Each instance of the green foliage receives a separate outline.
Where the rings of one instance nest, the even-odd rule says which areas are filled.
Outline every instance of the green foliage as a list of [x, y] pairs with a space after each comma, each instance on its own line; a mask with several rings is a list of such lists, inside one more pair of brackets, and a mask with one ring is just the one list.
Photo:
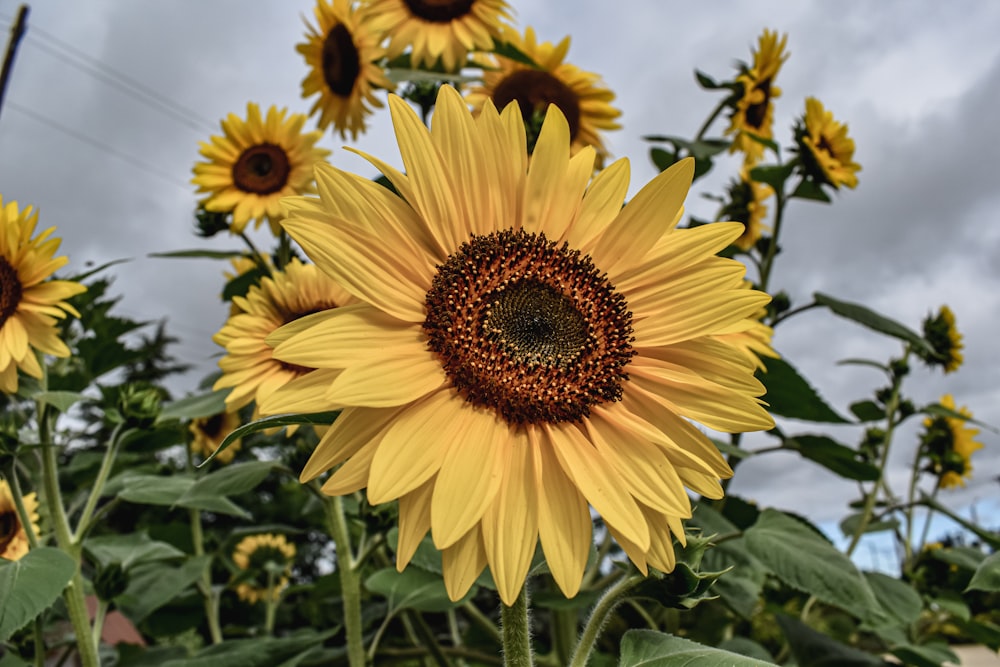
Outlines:
[[42, 547], [31, 550], [18, 561], [0, 560], [0, 600], [4, 600], [0, 612], [0, 641], [5, 641], [16, 631], [53, 605], [74, 574], [75, 566], [72, 558], [58, 549], [47, 547]]

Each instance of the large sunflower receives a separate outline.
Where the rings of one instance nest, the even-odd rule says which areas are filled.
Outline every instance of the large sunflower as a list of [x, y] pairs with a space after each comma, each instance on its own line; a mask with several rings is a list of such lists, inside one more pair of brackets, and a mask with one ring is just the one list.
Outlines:
[[434, 67], [440, 58], [442, 67], [449, 72], [461, 69], [469, 51], [487, 51], [492, 49], [505, 21], [511, 20], [511, 11], [506, 0], [371, 0], [364, 11], [370, 21], [372, 29], [389, 36], [388, 53], [390, 58], [400, 55], [408, 46], [412, 46], [411, 63], [413, 67]]
[[[0, 479], [0, 558], [11, 560], [19, 560], [28, 552], [30, 544], [25, 528], [16, 509], [12, 493], [6, 480]], [[35, 493], [29, 493], [22, 497], [24, 508], [32, 525], [31, 528], [37, 537], [39, 530], [38, 500]]]
[[749, 135], [769, 140], [773, 139], [773, 100], [781, 95], [781, 89], [774, 85], [774, 80], [789, 54], [784, 52], [788, 35], [778, 36], [778, 32], [765, 30], [759, 38], [757, 50], [753, 52], [753, 66], [743, 70], [736, 80], [742, 91], [735, 105], [726, 134], [734, 134], [730, 152], [743, 152], [748, 163], [754, 164], [764, 156], [764, 146]]
[[[923, 446], [929, 459], [931, 472], [938, 475], [940, 488], [950, 488], [958, 486], [965, 486], [965, 479], [971, 477], [972, 468], [971, 459], [972, 454], [984, 446], [974, 439], [980, 430], [967, 427], [967, 420], [946, 416], [930, 416], [924, 419], [925, 432], [922, 436]], [[941, 405], [970, 419], [973, 415], [966, 407], [956, 408], [952, 395], [944, 395], [940, 401]]]
[[68, 357], [71, 351], [59, 337], [56, 326], [57, 320], [65, 317], [67, 312], [79, 318], [79, 313], [65, 300], [86, 290], [84, 286], [71, 281], [49, 280], [53, 273], [68, 262], [68, 257], [54, 257], [61, 241], [57, 238], [48, 238], [55, 228], [49, 228], [33, 238], [38, 216], [30, 206], [20, 210], [16, 201], [5, 203], [0, 195], [0, 391], [13, 395], [18, 389], [18, 369], [35, 378], [42, 378], [42, 370], [36, 355], [36, 351], [59, 357]]
[[[233, 563], [244, 572], [235, 588], [237, 594], [240, 599], [252, 604], [262, 601], [277, 601], [282, 591], [287, 587], [296, 551], [295, 546], [287, 542], [285, 535], [265, 534], [247, 536], [238, 543], [233, 554]], [[275, 569], [281, 574], [274, 574]]]
[[276, 359], [339, 374], [321, 389], [312, 379], [294, 380], [263, 402], [263, 412], [310, 411], [319, 397], [344, 409], [301, 472], [305, 481], [343, 463], [322, 488], [332, 495], [365, 489], [372, 504], [400, 499], [398, 568], [405, 567], [428, 528], [443, 556], [445, 584], [452, 599], [461, 597], [488, 563], [502, 600], [511, 605], [524, 581], [539, 538], [555, 581], [569, 597], [577, 593], [591, 543], [591, 506], [600, 513], [638, 568], [673, 569], [672, 534], [683, 542], [682, 519], [691, 515], [686, 487], [714, 499], [723, 495], [719, 480], [732, 472], [709, 439], [685, 418], [725, 432], [769, 428], [773, 422], [757, 398], [763, 392], [745, 355], [711, 337], [754, 314], [769, 297], [743, 287], [744, 265], [714, 255], [737, 238], [743, 226], [731, 222], [678, 230], [682, 204], [694, 174], [690, 159], [660, 174], [622, 208], [629, 182], [629, 162], [620, 159], [591, 180], [595, 151], [588, 146], [571, 158], [569, 127], [562, 113], [551, 106], [529, 163], [524, 125], [514, 105], [499, 115], [490, 101], [474, 119], [457, 90], [441, 88], [430, 132], [402, 98], [389, 97], [405, 173], [369, 156], [400, 194], [326, 165], [318, 169], [321, 199], [291, 198], [284, 226], [323, 270], [356, 296], [360, 302], [290, 324], [273, 337]]
[[221, 124], [224, 136], [212, 136], [210, 142], [200, 142], [200, 153], [207, 161], [196, 163], [193, 169], [195, 176], [191, 182], [198, 187], [198, 193], [206, 195], [201, 203], [207, 211], [232, 214], [231, 232], [241, 233], [251, 219], [257, 228], [266, 218], [276, 236], [280, 230], [276, 223], [282, 212], [278, 203], [281, 197], [314, 192], [313, 165], [330, 155], [330, 150], [314, 146], [322, 136], [320, 131], [301, 132], [308, 117], [272, 106], [263, 118], [258, 104], [248, 103], [246, 121], [231, 113]]
[[[252, 286], [245, 297], [234, 297], [233, 301], [236, 311], [212, 339], [228, 352], [219, 362], [223, 374], [214, 384], [214, 389], [233, 388], [226, 400], [227, 410], [233, 412], [255, 400], [258, 405], [278, 387], [317, 368], [282, 362], [272, 357], [272, 349], [265, 341], [274, 331], [283, 325], [315, 313], [353, 302], [353, 298], [313, 264], [305, 264], [294, 258], [282, 271], [273, 270], [271, 276], [264, 278], [258, 286]], [[324, 370], [316, 376], [330, 380], [332, 371]], [[326, 407], [315, 410], [305, 408], [301, 411], [318, 411]]]
[[380, 88], [391, 90], [394, 86], [377, 62], [385, 53], [379, 45], [383, 37], [362, 19], [349, 0], [318, 0], [314, 11], [319, 28], [307, 23], [306, 42], [297, 45], [296, 50], [303, 55], [310, 70], [302, 82], [302, 96], [306, 98], [319, 94], [309, 114], [320, 113], [318, 124], [319, 130], [324, 130], [332, 123], [343, 139], [350, 132], [352, 140], [365, 131], [364, 117], [372, 113], [372, 108], [384, 105], [373, 93]]
[[818, 181], [838, 188], [843, 185], [853, 189], [859, 181], [856, 174], [862, 167], [853, 161], [855, 146], [854, 141], [847, 135], [848, 127], [834, 119], [832, 112], [825, 110], [824, 106], [817, 99], [810, 97], [806, 99], [805, 115], [796, 129], [796, 138], [804, 169]]
[[584, 71], [564, 61], [570, 45], [570, 38], [566, 37], [557, 45], [548, 42], [538, 43], [533, 29], [528, 27], [523, 38], [513, 31], [505, 31], [504, 36], [535, 63], [533, 67], [503, 56], [495, 56], [483, 73], [483, 85], [470, 90], [466, 98], [478, 113], [489, 98], [497, 108], [503, 108], [513, 101], [517, 101], [525, 122], [531, 125], [534, 118], [542, 118], [550, 103], [558, 106], [568, 121], [574, 153], [584, 146], [591, 145], [598, 151], [599, 160], [607, 156], [599, 131], [621, 128], [615, 120], [622, 113], [610, 105], [615, 94], [604, 87], [598, 75]]

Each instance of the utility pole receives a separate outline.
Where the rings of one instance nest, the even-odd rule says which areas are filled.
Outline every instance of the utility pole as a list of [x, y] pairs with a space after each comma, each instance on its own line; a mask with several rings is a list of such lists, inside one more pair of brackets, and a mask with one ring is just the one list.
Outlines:
[[18, 45], [26, 30], [27, 24], [27, 18], [29, 11], [29, 6], [25, 4], [20, 6], [17, 17], [11, 29], [11, 36], [9, 40], [0, 75], [0, 111], [2, 111], [3, 102], [10, 74], [14, 61]]

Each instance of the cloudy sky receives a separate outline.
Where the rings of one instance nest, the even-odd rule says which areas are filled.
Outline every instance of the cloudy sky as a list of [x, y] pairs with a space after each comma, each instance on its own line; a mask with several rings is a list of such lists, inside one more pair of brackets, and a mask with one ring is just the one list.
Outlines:
[[[952, 376], [918, 370], [908, 389], [916, 402], [931, 402], [948, 391], [984, 421], [1000, 425], [1000, 363], [995, 328], [1000, 312], [1000, 185], [996, 172], [1000, 149], [996, 110], [1000, 105], [1000, 3], [967, 3], [959, 11], [945, 3], [900, 1], [832, 3], [728, 0], [702, 4], [635, 0], [611, 12], [607, 2], [514, 2], [518, 26], [532, 25], [541, 39], [556, 41], [571, 34], [570, 62], [601, 75], [616, 94], [624, 128], [605, 137], [614, 156], [632, 160], [633, 192], [655, 174], [644, 134], [692, 135], [719, 98], [695, 86], [694, 68], [725, 80], [737, 59], [746, 60], [763, 27], [787, 32], [790, 57], [780, 74], [775, 134], [784, 143], [807, 95], [818, 96], [850, 129], [862, 168], [858, 190], [842, 192], [832, 206], [795, 202], [788, 211], [783, 251], [773, 281], [801, 304], [814, 290], [863, 303], [915, 328], [927, 313], [946, 303], [954, 310], [966, 344], [966, 367]], [[218, 131], [218, 120], [230, 111], [243, 115], [248, 100], [307, 113], [310, 104], [298, 97], [305, 64], [293, 47], [303, 36], [302, 16], [312, 16], [312, 0], [242, 1], [44, 0], [33, 4], [0, 120], [0, 195], [40, 209], [42, 227], [57, 226], [73, 269], [124, 257], [133, 260], [115, 269], [124, 313], [141, 319], [169, 318], [170, 330], [183, 340], [175, 352], [198, 365], [198, 372], [175, 382], [178, 393], [193, 389], [200, 376], [213, 368], [217, 352], [210, 340], [226, 314], [219, 304], [223, 265], [212, 261], [149, 259], [147, 254], [200, 246], [192, 232], [193, 188], [188, 184], [199, 141]], [[864, 356], [884, 360], [900, 347], [833, 316], [812, 312], [790, 321], [778, 331], [774, 345], [841, 411], [882, 382], [871, 370], [837, 366], [837, 359]], [[763, 504], [797, 509], [822, 522], [841, 516], [850, 487], [812, 464], [779, 454], [747, 463], [733, 487]], [[996, 526], [1000, 437], [984, 432], [972, 482], [948, 500]], [[387, 112], [381, 112], [355, 146], [399, 164]], [[336, 166], [374, 176], [368, 164], [340, 149], [344, 143], [331, 135], [323, 139]], [[902, 488], [915, 433], [904, 430], [897, 442], [893, 481]], [[692, 210], [710, 215], [697, 196], [733, 173], [722, 168], [688, 199]], [[6, 36], [19, 3], [0, 0], [0, 28]], [[233, 239], [217, 237], [206, 243], [212, 249], [239, 248]], [[809, 431], [809, 425], [790, 424], [788, 432]], [[837, 434], [853, 445], [855, 430]]]

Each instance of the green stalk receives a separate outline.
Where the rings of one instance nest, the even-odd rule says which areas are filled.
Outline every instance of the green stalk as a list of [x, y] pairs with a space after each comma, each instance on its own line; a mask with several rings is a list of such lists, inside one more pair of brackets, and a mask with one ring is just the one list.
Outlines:
[[99, 600], [95, 611], [95, 615], [92, 628], [92, 639], [95, 645], [99, 645], [104, 623], [109, 606], [109, 602], [104, 600]]
[[81, 543], [88, 530], [90, 522], [111, 471], [123, 433], [121, 429], [124, 424], [118, 424], [113, 431], [108, 443], [97, 477], [94, 482], [87, 500], [78, 521], [73, 537], [74, 542]]
[[267, 594], [265, 612], [265, 635], [269, 637], [273, 635], [277, 607], [280, 600], [280, 592], [275, 590], [275, 575], [269, 568], [267, 574]]
[[23, 494], [13, 464], [11, 464], [9, 471], [4, 474], [4, 478], [8, 481], [8, 487], [9, 487], [20, 523], [24, 530], [29, 543], [29, 548], [35, 548], [39, 546], [38, 538], [36, 535], [28, 513], [23, 501]]
[[340, 578], [348, 660], [350, 667], [363, 667], [366, 661], [363, 641], [361, 607], [361, 588], [360, 573], [351, 550], [350, 536], [344, 511], [342, 498], [338, 496], [331, 498], [316, 489], [323, 501], [329, 532], [334, 541], [337, 559], [337, 570]]
[[58, 478], [58, 470], [55, 447], [51, 439], [51, 418], [49, 405], [38, 405], [39, 440], [41, 444], [43, 487], [53, 529], [59, 548], [72, 557], [76, 565], [75, 573], [63, 593], [76, 638], [77, 647], [83, 667], [99, 667], [97, 647], [93, 639], [84, 594], [84, 582], [80, 568], [81, 546], [75, 542], [71, 533], [61, 494]]
[[503, 642], [504, 667], [533, 667], [526, 584], [512, 605], [501, 604], [501, 627]]
[[773, 230], [767, 248], [765, 256], [761, 264], [759, 279], [759, 290], [767, 292], [770, 278], [778, 248], [778, 241], [784, 216], [784, 212], [787, 200], [783, 191], [775, 190], [775, 195], [776, 205]]
[[728, 106], [727, 103], [728, 98], [723, 98], [707, 118], [697, 132], [694, 138], [694, 141], [698, 141], [703, 138], [704, 135], [721, 112]]
[[574, 652], [570, 667], [585, 667], [588, 661], [594, 645], [608, 617], [613, 610], [621, 601], [621, 596], [631, 588], [644, 579], [640, 574], [633, 574], [623, 578], [606, 590], [604, 594], [595, 605], [587, 622]]
[[[223, 637], [219, 616], [219, 595], [213, 590], [211, 572], [211, 566], [205, 568], [197, 585], [202, 597], [211, 640], [213, 645], [222, 643]], [[189, 507], [189, 522], [191, 526], [191, 532], [194, 558], [205, 556], [204, 541], [204, 536], [200, 510]], [[194, 465], [191, 448], [186, 446], [186, 467], [189, 472], [194, 471]]]

